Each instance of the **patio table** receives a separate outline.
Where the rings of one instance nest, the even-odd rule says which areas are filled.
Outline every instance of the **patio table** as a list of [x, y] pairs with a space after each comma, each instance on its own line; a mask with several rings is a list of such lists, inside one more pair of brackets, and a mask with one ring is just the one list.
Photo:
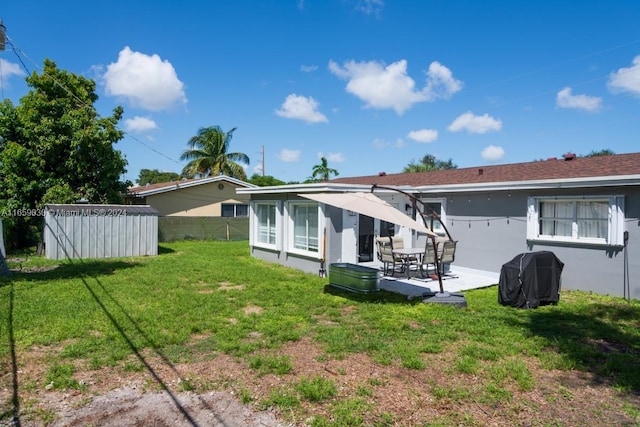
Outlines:
[[408, 248], [403, 248], [393, 249], [392, 252], [393, 256], [401, 258], [403, 261], [407, 279], [411, 278], [410, 277], [410, 266], [413, 260], [418, 260], [418, 268], [421, 264], [420, 259], [424, 253], [425, 249], [422, 247], [410, 247]]

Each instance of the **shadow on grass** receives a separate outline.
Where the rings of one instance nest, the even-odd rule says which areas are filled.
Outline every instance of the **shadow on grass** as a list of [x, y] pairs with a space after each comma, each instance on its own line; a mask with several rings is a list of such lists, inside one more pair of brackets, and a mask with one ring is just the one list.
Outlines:
[[540, 311], [535, 310], [527, 311], [527, 315], [520, 318], [534, 335], [547, 339], [549, 347], [554, 349], [570, 362], [578, 369], [595, 373], [597, 382], [612, 384], [623, 391], [640, 394], [640, 320], [640, 306], [617, 304], [610, 305], [597, 303], [587, 306], [579, 313], [563, 310], [560, 306], [556, 309]]
[[[32, 268], [28, 270], [12, 271], [10, 276], [0, 279], [0, 287], [9, 286], [9, 306], [7, 312], [7, 326], [9, 333], [9, 342], [12, 370], [12, 391], [11, 408], [5, 409], [0, 409], [0, 420], [11, 418], [14, 426], [20, 426], [19, 372], [17, 368], [15, 347], [13, 318], [14, 294], [14, 280], [30, 280], [47, 281], [61, 279], [76, 278], [80, 279], [98, 307], [118, 332], [131, 351], [145, 367], [148, 372], [160, 387], [166, 392], [189, 426], [198, 427], [197, 422], [154, 368], [150, 364], [142, 353], [145, 346], [149, 348], [183, 381], [185, 381], [172, 363], [161, 351], [159, 347], [141, 327], [119, 301], [104, 286], [99, 277], [112, 274], [117, 270], [137, 267], [141, 263], [118, 260], [90, 260], [74, 259], [65, 261], [59, 265], [51, 265]], [[217, 425], [222, 425], [222, 421], [209, 404], [201, 398], [201, 405], [208, 408], [215, 419]], [[137, 346], [134, 342], [133, 335], [142, 336], [145, 342], [144, 346]], [[114, 312], [119, 312], [124, 316], [125, 322], [120, 322]]]
[[[107, 301], [110, 301], [110, 305], [114, 305], [124, 315], [128, 322], [170, 369], [183, 381], [184, 380], [170, 360], [159, 350], [158, 346], [139, 325], [124, 308], [107, 290], [97, 277], [87, 278], [83, 277], [81, 278], [87, 290], [91, 295], [126, 343], [132, 352], [144, 366], [149, 373], [158, 384], [169, 396], [188, 424], [194, 427], [198, 426], [196, 421], [178, 399], [177, 397], [162, 378], [144, 357], [141, 352], [142, 348], [137, 347], [125, 327], [117, 320], [112, 311], [107, 306]], [[213, 409], [209, 407], [213, 416], [217, 417]], [[207, 406], [205, 401], [201, 399], [202, 406]], [[89, 283], [95, 281], [95, 286]]]
[[159, 245], [158, 246], [158, 255], [168, 254], [173, 253], [175, 253], [175, 250], [172, 249], [165, 246]]
[[118, 270], [134, 268], [140, 265], [136, 262], [117, 260], [90, 260], [88, 261], [77, 261], [73, 262], [65, 261], [58, 265], [48, 265], [36, 267], [28, 267], [22, 266], [21, 268], [12, 270], [12, 275], [15, 280], [46, 280], [69, 279], [87, 276], [95, 277], [113, 274]]
[[[0, 416], [0, 420], [5, 420], [11, 418], [13, 426], [18, 427], [21, 425], [20, 420], [20, 403], [19, 394], [18, 371], [18, 367], [16, 353], [13, 321], [14, 307], [15, 286], [10, 276], [5, 277], [10, 287], [9, 290], [8, 306], [6, 310], [7, 317], [8, 343], [11, 362], [11, 373], [12, 387], [11, 407], [5, 410], [1, 409]], [[0, 286], [4, 285], [0, 282]]]

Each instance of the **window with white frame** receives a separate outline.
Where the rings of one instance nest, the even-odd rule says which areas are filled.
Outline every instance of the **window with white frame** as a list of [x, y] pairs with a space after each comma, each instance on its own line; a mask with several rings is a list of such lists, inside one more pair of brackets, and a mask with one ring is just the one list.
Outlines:
[[289, 203], [290, 235], [292, 238], [291, 244], [294, 251], [312, 252], [318, 253], [319, 249], [319, 208], [317, 203]]
[[[445, 231], [442, 225], [441, 220], [444, 221], [444, 203], [443, 199], [423, 199], [422, 202], [426, 205], [424, 213], [426, 216], [427, 226], [433, 229], [434, 232], [440, 234], [445, 234]], [[434, 218], [433, 219], [429, 216], [432, 211], [440, 217], [440, 220]]]
[[259, 202], [254, 205], [256, 224], [256, 230], [255, 239], [257, 243], [268, 245], [276, 245], [276, 235], [277, 231], [276, 222], [277, 207], [275, 202]]
[[624, 196], [586, 196], [582, 197], [529, 197], [529, 204], [527, 222], [527, 238], [531, 240], [578, 242], [588, 244], [601, 244], [617, 246], [622, 245], [624, 229]]
[[223, 203], [221, 206], [221, 217], [248, 217], [248, 204], [227, 204]]

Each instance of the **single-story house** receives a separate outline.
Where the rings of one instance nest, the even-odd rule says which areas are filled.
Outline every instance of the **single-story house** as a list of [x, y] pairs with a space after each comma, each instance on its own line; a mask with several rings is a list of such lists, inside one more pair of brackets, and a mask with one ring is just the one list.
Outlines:
[[125, 204], [135, 204], [150, 205], [158, 211], [160, 216], [224, 217], [246, 217], [248, 213], [249, 196], [235, 193], [237, 188], [255, 188], [255, 185], [227, 176], [222, 175], [218, 176], [195, 179], [186, 179], [177, 181], [139, 186], [129, 188], [129, 193], [125, 198]]
[[[640, 298], [640, 208], [640, 152], [606, 156], [579, 158], [572, 154], [540, 161], [413, 173], [387, 174], [383, 172], [371, 176], [345, 177], [321, 183], [237, 189], [238, 196], [250, 196], [250, 248], [252, 256], [314, 273], [318, 272], [323, 258], [327, 263], [349, 263], [380, 266], [372, 236], [401, 235], [407, 245], [418, 247], [426, 245], [427, 235], [411, 228], [390, 224], [381, 219], [341, 208], [341, 203], [320, 203], [316, 194], [337, 195], [355, 192], [371, 192], [418, 222], [409, 196], [391, 189], [398, 189], [417, 198], [439, 214], [443, 223], [457, 243], [454, 265], [498, 274], [502, 266], [520, 253], [535, 251], [552, 251], [565, 264], [562, 276], [562, 289], [587, 291], [636, 299]], [[444, 236], [444, 227], [436, 221], [432, 229]]]

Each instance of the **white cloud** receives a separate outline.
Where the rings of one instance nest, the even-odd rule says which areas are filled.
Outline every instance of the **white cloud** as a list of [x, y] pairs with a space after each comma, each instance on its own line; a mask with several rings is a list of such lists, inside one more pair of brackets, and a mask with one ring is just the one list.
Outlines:
[[450, 69], [436, 61], [433, 61], [430, 65], [427, 75], [427, 83], [424, 91], [430, 101], [439, 98], [448, 99], [455, 93], [460, 91], [463, 85], [461, 81], [455, 79]]
[[300, 160], [301, 152], [300, 150], [294, 150], [282, 149], [277, 155], [276, 157], [280, 160], [286, 162], [296, 162]]
[[157, 124], [153, 120], [146, 117], [135, 116], [134, 118], [130, 119], [126, 119], [124, 122], [124, 127], [127, 132], [140, 133], [146, 132], [152, 130], [157, 129]]
[[384, 109], [394, 109], [399, 116], [417, 103], [435, 100], [439, 98], [448, 98], [454, 93], [461, 89], [463, 83], [454, 79], [450, 70], [437, 62], [432, 63], [427, 74], [427, 80], [424, 88], [420, 90], [416, 88], [415, 81], [407, 75], [407, 60], [401, 60], [388, 65], [375, 61], [363, 62], [347, 61], [342, 67], [334, 61], [329, 62], [329, 70], [338, 77], [347, 80], [346, 91], [356, 96], [365, 102], [365, 108]]
[[317, 70], [319, 66], [315, 65], [301, 65], [300, 70], [303, 72], [310, 73]]
[[452, 132], [457, 132], [465, 130], [469, 133], [476, 133], [480, 134], [492, 131], [498, 131], [502, 128], [502, 124], [501, 120], [497, 120], [487, 114], [480, 116], [476, 116], [470, 111], [461, 115], [457, 118], [449, 125], [448, 130]]
[[609, 78], [608, 87], [614, 92], [629, 92], [640, 97], [640, 55], [634, 58], [631, 67], [627, 68], [621, 68], [617, 71], [610, 74]]
[[119, 54], [117, 62], [109, 64], [103, 77], [107, 95], [125, 98], [132, 106], [152, 111], [159, 111], [169, 109], [174, 106], [186, 104], [187, 100], [184, 90], [184, 84], [178, 79], [175, 69], [169, 61], [163, 60], [156, 54], [150, 56], [139, 52], [134, 52], [127, 45]]
[[501, 161], [504, 157], [505, 152], [503, 148], [498, 146], [490, 145], [482, 149], [481, 156], [484, 161], [495, 162]]
[[8, 82], [11, 77], [17, 76], [21, 77], [27, 74], [21, 69], [19, 65], [0, 58], [0, 70], [2, 70], [2, 74], [0, 76], [1, 80], [0, 83], [6, 87], [10, 87]]
[[319, 105], [313, 98], [301, 96], [294, 94], [289, 94], [280, 108], [276, 110], [276, 114], [285, 118], [298, 119], [310, 123], [328, 122], [328, 119], [321, 113], [317, 109]]
[[354, 0], [354, 6], [356, 10], [365, 14], [370, 15], [378, 15], [382, 12], [384, 5], [383, 0]]
[[415, 130], [408, 133], [407, 137], [418, 142], [424, 143], [428, 143], [432, 142], [436, 140], [438, 136], [438, 131], [431, 129], [423, 129], [419, 130]]
[[327, 161], [336, 162], [340, 163], [345, 161], [345, 158], [342, 152], [334, 153], [330, 152], [325, 154], [322, 152], [318, 152], [317, 154], [318, 158], [322, 158], [323, 157], [327, 159]]
[[556, 100], [558, 107], [577, 109], [593, 112], [597, 111], [601, 108], [602, 100], [600, 97], [596, 97], [585, 95], [572, 95], [572, 90], [570, 87], [566, 87], [557, 93]]

